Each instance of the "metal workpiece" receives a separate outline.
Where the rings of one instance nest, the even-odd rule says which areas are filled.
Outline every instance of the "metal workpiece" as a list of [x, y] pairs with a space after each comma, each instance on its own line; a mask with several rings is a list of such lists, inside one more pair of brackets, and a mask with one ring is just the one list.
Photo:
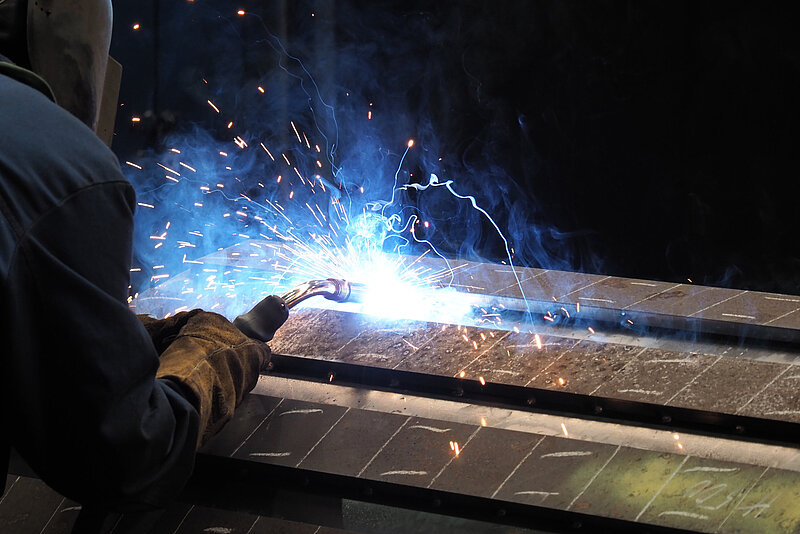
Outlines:
[[[800, 440], [793, 424], [800, 422], [796, 387], [790, 385], [800, 369], [790, 361], [762, 361], [760, 351], [752, 355], [728, 347], [715, 351], [695, 352], [693, 343], [670, 343], [668, 348], [596, 340], [590, 334], [582, 339], [557, 336], [549, 332], [538, 333], [469, 328], [434, 323], [372, 322], [360, 314], [308, 309], [295, 314], [280, 331], [271, 345], [275, 354], [274, 371], [323, 380], [332, 371], [340, 381], [347, 377], [367, 388], [395, 386], [421, 392], [427, 388], [438, 395], [458, 393], [464, 398], [484, 402], [505, 402], [515, 406], [528, 402], [537, 409], [556, 410], [589, 416], [625, 418], [643, 424], [689, 425], [693, 429], [762, 439]], [[780, 353], [769, 352], [773, 360], [780, 360]]]
[[[424, 532], [527, 532], [519, 528], [535, 527], [537, 532], [766, 532], [779, 534], [795, 532], [800, 524], [796, 503], [800, 499], [800, 465], [797, 450], [506, 410], [498, 407], [464, 406], [463, 403], [263, 376], [253, 393], [245, 397], [231, 422], [199, 451], [194, 474], [183, 496], [154, 523], [162, 531], [343, 532], [324, 525], [318, 503], [328, 501], [339, 514], [337, 526], [347, 531], [376, 532], [363, 529], [357, 518], [347, 512], [354, 505], [388, 519], [385, 532], [415, 532], [415, 513], [425, 514], [426, 523], [440, 526]], [[9, 476], [7, 497], [0, 504], [0, 525], [24, 525], [33, 531], [41, 530], [44, 519], [74, 520], [76, 504], [62, 498], [32, 478]], [[418, 510], [390, 516], [387, 510]], [[42, 509], [29, 515], [33, 504]], [[35, 530], [32, 521], [43, 518]]]
[[382, 392], [264, 377], [228, 426], [199, 452], [198, 471], [211, 482], [226, 473], [239, 473], [244, 494], [259, 490], [259, 480], [267, 479], [308, 490], [469, 517], [501, 524], [528, 526], [537, 525], [549, 532], [759, 532], [794, 533], [800, 524], [795, 502], [800, 496], [797, 450], [697, 436], [645, 430], [627, 432], [624, 427], [487, 407], [466, 407], [460, 403]]
[[[735, 418], [748, 417], [792, 423], [800, 422], [795, 366], [800, 352], [794, 343], [767, 341], [651, 326], [635, 313], [658, 316], [661, 325], [721, 324], [731, 331], [769, 333], [772, 326], [800, 333], [800, 298], [708, 287], [460, 261], [451, 261], [449, 283], [459, 297], [471, 298], [479, 323], [454, 325], [420, 312], [416, 320], [397, 319], [358, 313], [357, 301], [348, 311], [312, 307], [361, 300], [367, 287], [339, 279], [320, 279], [285, 288], [287, 305], [296, 306], [271, 343], [276, 367], [290, 362], [295, 371], [320, 366], [311, 360], [332, 361], [360, 366], [423, 375], [414, 383], [427, 384], [458, 378], [465, 383], [459, 389], [478, 393], [497, 392], [535, 399], [539, 408], [545, 399], [558, 399], [561, 394], [581, 395], [581, 412], [599, 412], [608, 417], [620, 408], [619, 416], [643, 407], [648, 419], [632, 418], [642, 424], [663, 421], [673, 424], [692, 410], [725, 416], [704, 418], [724, 422], [725, 432], [749, 436], [761, 423], [742, 425]], [[275, 245], [254, 243], [217, 252], [178, 277], [138, 298], [136, 310], [160, 312], [181, 302], [173, 311], [213, 302], [207, 309], [219, 310], [229, 302], [242, 302], [251, 287], [259, 287], [259, 294], [276, 292], [289, 282], [282, 273], [268, 274], [274, 263]], [[442, 272], [444, 260], [427, 257], [412, 261], [421, 274]], [[509, 314], [509, 308], [524, 301], [534, 321]], [[220, 276], [238, 276], [237, 280], [219, 280]], [[391, 311], [394, 303], [387, 300], [384, 306]], [[206, 280], [201, 288], [193, 286], [199, 280]], [[296, 358], [281, 362], [281, 355]], [[209, 273], [219, 267], [219, 276]], [[199, 268], [204, 278], [194, 276]]]
[[[293, 304], [289, 318], [269, 344], [274, 354], [256, 389], [240, 407], [231, 423], [199, 453], [198, 474], [210, 491], [225, 473], [237, 472], [243, 487], [256, 491], [266, 478], [303, 491], [464, 517], [500, 525], [538, 525], [553, 531], [752, 532], [794, 533], [798, 530], [800, 411], [800, 349], [794, 341], [800, 331], [800, 297], [459, 261], [448, 262], [447, 292], [472, 312], [455, 320], [422, 303], [400, 318], [360, 306], [367, 288], [336, 279], [290, 280], [270, 268], [277, 263], [268, 246], [253, 243], [219, 253], [139, 298], [136, 310], [164, 314], [199, 305], [230, 311], [270, 294], [284, 294]], [[421, 276], [442, 272], [444, 260], [426, 257], [412, 260]], [[381, 301], [390, 313], [400, 306], [387, 299]]]
[[[592, 329], [608, 333], [617, 331], [629, 336], [665, 335], [676, 332], [688, 339], [704, 342], [706, 335], [735, 346], [753, 339], [769, 343], [780, 342], [794, 344], [800, 340], [800, 297], [695, 285], [690, 283], [675, 283], [493, 264], [462, 260], [447, 260], [429, 255], [422, 258], [397, 256], [398, 265], [414, 265], [414, 272], [422, 278], [436, 274], [436, 286], [446, 286], [464, 301], [476, 307], [528, 315], [537, 328]], [[269, 294], [281, 295], [314, 277], [292, 278], [283, 271], [287, 252], [276, 242], [251, 240], [245, 244], [232, 246], [181, 266], [184, 272], [158, 274], [169, 277], [161, 284], [140, 294], [132, 303], [134, 311], [161, 317], [178, 311], [200, 307], [233, 317], [244, 312]], [[405, 319], [433, 321], [441, 320], [433, 311], [426, 317], [421, 307], [417, 315]], [[341, 294], [345, 289], [324, 281], [331, 295]], [[364, 285], [352, 293], [351, 301], [361, 302]], [[504, 325], [511, 330], [513, 321], [509, 319]]]

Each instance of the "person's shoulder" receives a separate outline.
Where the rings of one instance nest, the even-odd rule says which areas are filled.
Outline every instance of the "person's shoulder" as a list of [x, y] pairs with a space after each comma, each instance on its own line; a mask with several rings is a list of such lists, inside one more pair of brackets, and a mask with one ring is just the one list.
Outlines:
[[0, 74], [0, 100], [3, 104], [3, 111], [0, 115], [0, 184], [0, 192], [6, 199], [22, 224], [58, 205], [71, 196], [91, 187], [103, 184], [115, 184], [123, 188], [130, 188], [120, 169], [118, 160], [111, 150], [84, 124], [36, 90]]
[[9, 127], [8, 133], [17, 138], [17, 147], [27, 140], [30, 152], [36, 152], [39, 157], [59, 158], [65, 163], [80, 165], [81, 161], [109, 165], [118, 168], [118, 162], [111, 151], [96, 134], [78, 119], [36, 90], [23, 84], [11, 80], [7, 88], [0, 86], [4, 104], [8, 103], [8, 108], [4, 110], [2, 121]]

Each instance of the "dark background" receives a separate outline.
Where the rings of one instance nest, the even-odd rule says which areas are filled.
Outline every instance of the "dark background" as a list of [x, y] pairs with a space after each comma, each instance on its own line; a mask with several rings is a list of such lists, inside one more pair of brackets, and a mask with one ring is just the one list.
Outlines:
[[[757, 2], [633, 1], [496, 1], [428, 2], [378, 0], [241, 2], [235, 5], [227, 0], [116, 2], [113, 54], [125, 67], [114, 149], [124, 161], [161, 145], [165, 134], [193, 123], [210, 129], [204, 95], [196, 87], [204, 77], [223, 103], [234, 105], [239, 95], [226, 89], [269, 74], [275, 63], [264, 60], [263, 30], [252, 21], [234, 16], [238, 7], [259, 15], [290, 52], [303, 60], [332, 104], [339, 105], [346, 90], [372, 101], [402, 148], [409, 136], [419, 137], [424, 153], [444, 155], [450, 170], [462, 169], [479, 196], [493, 190], [499, 199], [492, 207], [500, 223], [515, 228], [520, 263], [650, 279], [681, 281], [800, 294], [800, 251], [798, 245], [798, 133], [800, 113], [800, 41], [797, 16], [782, 4]], [[474, 248], [487, 258], [501, 258], [497, 240], [484, 237]], [[411, 173], [445, 172], [421, 156], [408, 162]], [[481, 176], [492, 176], [493, 184], [480, 183]], [[144, 120], [132, 125], [132, 115]]]

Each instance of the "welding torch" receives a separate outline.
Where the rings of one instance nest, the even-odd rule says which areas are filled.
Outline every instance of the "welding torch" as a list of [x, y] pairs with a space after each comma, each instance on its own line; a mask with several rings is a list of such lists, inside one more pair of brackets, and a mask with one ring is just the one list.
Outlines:
[[342, 303], [347, 302], [363, 302], [366, 291], [366, 284], [349, 282], [345, 279], [330, 279], [311, 280], [297, 286], [282, 296], [270, 295], [259, 302], [248, 312], [235, 318], [233, 324], [247, 336], [266, 342], [271, 340], [280, 326], [288, 319], [290, 309], [307, 299], [316, 296], [322, 296], [329, 300]]

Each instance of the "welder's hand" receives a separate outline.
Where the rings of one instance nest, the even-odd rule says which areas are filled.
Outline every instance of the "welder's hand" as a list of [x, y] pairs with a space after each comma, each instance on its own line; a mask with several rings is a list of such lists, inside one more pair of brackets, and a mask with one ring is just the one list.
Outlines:
[[161, 355], [174, 340], [190, 318], [203, 310], [198, 309], [181, 312], [163, 319], [157, 319], [148, 315], [137, 315], [138, 318], [148, 332], [159, 355]]
[[287, 319], [289, 314], [288, 310], [283, 299], [278, 296], [272, 295], [265, 298], [257, 304], [248, 312], [234, 319], [233, 324], [242, 332], [251, 338], [260, 340], [265, 342], [271, 340], [280, 326], [282, 326]]
[[193, 310], [174, 322], [184, 323], [173, 340], [161, 355], [157, 378], [173, 380], [181, 386], [187, 399], [194, 405], [200, 416], [198, 447], [222, 428], [232, 416], [235, 408], [241, 401], [244, 395], [255, 386], [261, 367], [267, 363], [271, 353], [267, 345], [244, 335], [225, 318], [215, 313]]

